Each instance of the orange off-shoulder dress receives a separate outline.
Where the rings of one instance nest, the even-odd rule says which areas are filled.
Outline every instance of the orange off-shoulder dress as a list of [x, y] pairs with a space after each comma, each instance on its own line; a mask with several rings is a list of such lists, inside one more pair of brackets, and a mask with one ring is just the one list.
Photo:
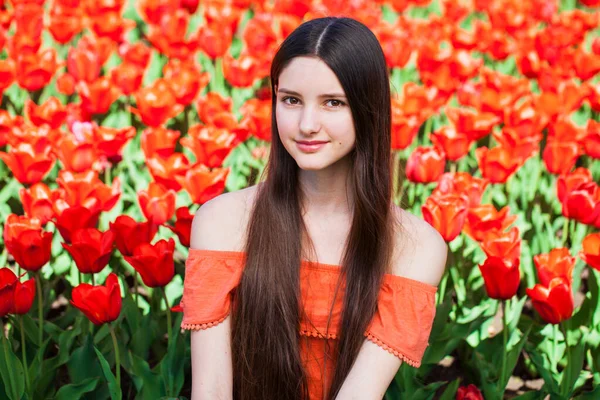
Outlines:
[[[412, 366], [419, 367], [428, 342], [435, 314], [435, 299], [436, 287], [416, 280], [390, 274], [385, 274], [378, 299], [378, 308], [364, 336], [368, 339]], [[323, 366], [325, 355], [325, 337], [335, 340], [342, 310], [344, 283], [341, 287], [334, 306], [331, 320], [327, 331], [328, 316], [334, 296], [340, 266], [320, 263], [312, 263], [302, 260], [300, 271], [300, 282], [301, 296], [306, 316], [300, 323], [300, 334], [309, 338], [300, 342], [300, 349], [308, 381], [310, 400], [322, 399], [325, 388], [329, 388], [336, 360], [327, 360], [325, 372]], [[234, 290], [239, 283], [245, 262], [245, 252], [190, 249], [186, 265], [183, 296], [180, 304], [184, 313], [181, 328], [193, 330], [209, 328], [222, 322], [229, 314]]]

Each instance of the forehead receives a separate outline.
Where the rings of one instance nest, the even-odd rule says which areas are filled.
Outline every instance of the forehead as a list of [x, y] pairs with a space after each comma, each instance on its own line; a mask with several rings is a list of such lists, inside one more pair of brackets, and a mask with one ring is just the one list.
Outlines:
[[296, 57], [281, 71], [278, 81], [278, 87], [289, 89], [305, 95], [313, 95], [317, 96], [322, 93], [334, 93], [332, 92], [344, 93], [341, 85], [335, 73], [321, 59], [314, 57]]

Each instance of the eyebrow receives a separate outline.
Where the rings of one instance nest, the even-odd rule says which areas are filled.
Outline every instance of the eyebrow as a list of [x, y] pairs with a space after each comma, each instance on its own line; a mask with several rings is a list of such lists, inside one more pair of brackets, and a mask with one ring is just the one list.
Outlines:
[[[328, 97], [341, 97], [345, 98], [346, 97], [344, 94], [340, 93], [324, 93], [326, 94], [321, 94], [319, 97], [323, 98]], [[280, 92], [298, 96], [302, 97], [299, 93], [288, 89], [282, 88], [281, 88], [277, 91]]]

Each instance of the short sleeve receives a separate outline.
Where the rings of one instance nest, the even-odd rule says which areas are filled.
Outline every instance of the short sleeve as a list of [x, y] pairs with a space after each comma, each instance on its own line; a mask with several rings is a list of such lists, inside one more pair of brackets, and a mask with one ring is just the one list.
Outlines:
[[232, 290], [238, 285], [241, 277], [242, 259], [237, 253], [206, 250], [191, 249], [185, 264], [185, 275], [182, 299], [180, 303], [183, 313], [181, 328], [194, 330], [205, 329], [218, 324], [226, 319], [230, 311]]
[[398, 276], [388, 275], [382, 284], [378, 300], [378, 308], [365, 334], [368, 339], [398, 357], [403, 361], [414, 367], [419, 367], [425, 351], [429, 343], [429, 339], [435, 315], [436, 306], [435, 295], [437, 288], [426, 283]]

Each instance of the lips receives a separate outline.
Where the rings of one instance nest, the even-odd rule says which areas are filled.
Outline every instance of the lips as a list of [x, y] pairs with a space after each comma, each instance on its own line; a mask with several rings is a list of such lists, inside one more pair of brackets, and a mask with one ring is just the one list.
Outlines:
[[316, 145], [320, 144], [329, 143], [326, 141], [297, 141], [297, 143], [307, 145]]

